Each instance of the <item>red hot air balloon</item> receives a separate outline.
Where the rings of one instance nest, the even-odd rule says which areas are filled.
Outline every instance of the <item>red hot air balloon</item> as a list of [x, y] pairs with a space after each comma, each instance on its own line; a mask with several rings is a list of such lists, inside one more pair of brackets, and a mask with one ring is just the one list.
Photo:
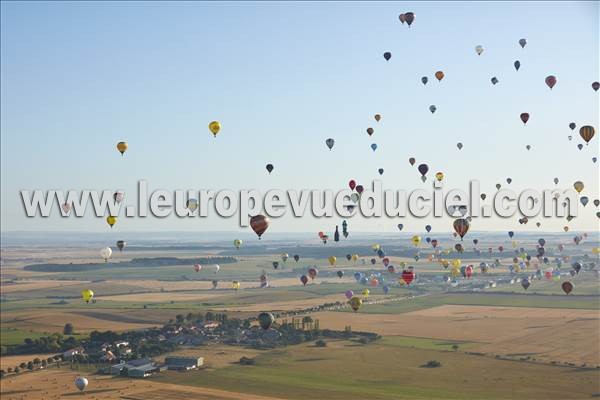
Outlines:
[[549, 76], [545, 78], [545, 82], [547, 86], [551, 89], [554, 87], [557, 81], [556, 77], [552, 75], [549, 75]]
[[462, 219], [462, 218], [454, 221], [453, 226], [455, 231], [461, 238], [462, 241], [464, 236], [465, 236], [469, 229], [470, 225], [467, 219]]
[[354, 190], [356, 186], [356, 181], [354, 180], [350, 180], [349, 182], [349, 186], [351, 190]]
[[520, 116], [520, 118], [525, 125], [528, 121], [530, 116], [529, 113], [521, 113]]
[[404, 282], [408, 285], [414, 280], [415, 274], [413, 271], [408, 270], [404, 270], [402, 273], [402, 278]]
[[255, 216], [250, 219], [250, 223], [251, 227], [253, 230], [258, 236], [259, 240], [261, 239], [262, 234], [266, 231], [269, 226], [270, 222], [269, 218], [263, 215], [258, 215], [256, 216]]

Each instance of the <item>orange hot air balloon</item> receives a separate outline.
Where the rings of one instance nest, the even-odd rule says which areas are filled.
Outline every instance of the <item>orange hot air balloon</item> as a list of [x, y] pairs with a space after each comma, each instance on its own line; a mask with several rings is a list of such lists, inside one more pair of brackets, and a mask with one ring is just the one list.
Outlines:
[[590, 140], [594, 137], [595, 133], [595, 131], [594, 127], [587, 125], [581, 127], [579, 133], [583, 140], [584, 140], [588, 145]]
[[435, 73], [435, 77], [439, 80], [437, 81], [441, 81], [444, 77], [445, 76], [443, 71], [438, 71]]
[[119, 142], [116, 147], [117, 147], [117, 149], [122, 155], [123, 156], [125, 152], [128, 148], [128, 144], [125, 142]]
[[469, 221], [466, 219], [458, 219], [454, 221], [453, 226], [456, 233], [460, 236], [462, 240], [468, 231], [470, 226]]
[[262, 234], [266, 231], [269, 226], [270, 222], [269, 218], [263, 215], [258, 215], [256, 216], [255, 216], [250, 219], [250, 223], [251, 227], [253, 230], [258, 236], [259, 240], [261, 239]]

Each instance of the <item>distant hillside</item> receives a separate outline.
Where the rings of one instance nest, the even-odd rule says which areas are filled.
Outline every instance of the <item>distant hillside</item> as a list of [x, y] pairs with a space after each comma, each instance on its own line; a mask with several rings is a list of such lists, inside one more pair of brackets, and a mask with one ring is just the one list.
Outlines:
[[24, 269], [28, 271], [45, 272], [74, 272], [96, 270], [110, 268], [124, 268], [141, 267], [146, 268], [181, 265], [206, 264], [225, 264], [234, 263], [237, 261], [235, 257], [227, 256], [222, 257], [179, 258], [173, 257], [143, 258], [137, 258], [130, 261], [124, 261], [116, 263], [109, 262], [107, 263], [82, 263], [60, 264], [36, 264], [25, 266]]

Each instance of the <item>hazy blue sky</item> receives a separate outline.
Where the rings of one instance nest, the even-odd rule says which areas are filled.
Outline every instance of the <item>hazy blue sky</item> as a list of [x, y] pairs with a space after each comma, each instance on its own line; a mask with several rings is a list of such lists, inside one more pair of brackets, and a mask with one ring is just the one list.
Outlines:
[[[139, 179], [148, 179], [151, 189], [343, 189], [351, 177], [364, 184], [378, 177], [377, 168], [384, 167], [383, 184], [390, 189], [428, 188], [407, 160], [411, 156], [430, 165], [430, 181], [436, 171], [446, 172], [446, 187], [465, 188], [470, 179], [480, 179], [490, 199], [495, 184], [511, 177], [513, 190], [553, 188], [553, 178], [558, 176], [562, 188], [570, 188], [575, 180], [583, 180], [590, 200], [598, 198], [598, 166], [590, 160], [598, 154], [599, 92], [592, 92], [591, 83], [599, 79], [599, 2], [363, 3], [117, 3], [2, 2], [1, 34], [2, 230], [110, 230], [102, 218], [26, 218], [20, 202], [19, 189], [122, 189], [131, 193]], [[115, 230], [238, 230], [238, 218], [174, 219], [120, 219]], [[450, 230], [450, 220], [408, 218], [403, 220], [353, 218], [352, 230], [392, 232], [399, 221], [409, 230], [420, 230], [429, 222], [437, 232]], [[271, 232], [330, 230], [339, 220], [295, 219], [287, 216], [272, 222]], [[523, 227], [515, 219], [474, 220], [473, 230], [534, 230], [536, 219]], [[574, 231], [599, 229], [592, 201], [570, 225]], [[582, 139], [567, 124], [594, 125], [598, 135], [581, 151], [575, 147]], [[208, 133], [207, 122], [220, 119], [224, 128], [216, 140]], [[417, 18], [410, 29], [398, 21], [399, 13], [413, 10]], [[542, 230], [562, 230], [565, 220], [542, 220]], [[131, 146], [123, 159], [114, 147], [122, 139]], [[559, 81], [551, 92], [543, 82], [552, 73]], [[331, 153], [323, 143], [328, 136], [337, 140]], [[526, 127], [518, 120], [521, 112], [532, 114]], [[447, 77], [439, 84], [432, 75], [442, 69]], [[264, 167], [268, 161], [276, 166], [269, 177]], [[478, 57], [473, 48], [481, 43], [486, 51]], [[391, 50], [393, 59], [386, 63], [381, 54]], [[369, 125], [377, 129], [371, 139], [365, 131]], [[512, 65], [517, 58], [523, 64], [517, 73]], [[517, 43], [521, 37], [529, 41], [524, 50]], [[489, 83], [492, 75], [501, 81], [495, 87]], [[438, 107], [434, 116], [427, 110], [432, 103]], [[384, 117], [378, 124], [372, 118], [376, 112]], [[369, 147], [373, 141], [380, 147], [374, 154]], [[419, 78], [429, 76], [429, 83], [424, 87]]]

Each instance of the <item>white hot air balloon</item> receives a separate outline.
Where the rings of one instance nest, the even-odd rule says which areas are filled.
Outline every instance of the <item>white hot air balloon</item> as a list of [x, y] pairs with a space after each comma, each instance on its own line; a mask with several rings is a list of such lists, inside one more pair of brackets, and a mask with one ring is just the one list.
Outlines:
[[87, 378], [80, 376], [76, 378], [75, 382], [74, 382], [76, 387], [81, 391], [86, 390], [84, 389], [88, 386], [88, 382]]
[[220, 266], [217, 264], [214, 265], [215, 274], [220, 270]]
[[105, 247], [100, 250], [100, 254], [103, 259], [104, 259], [106, 263], [111, 256], [112, 254], [112, 251], [110, 247]]
[[483, 53], [484, 49], [482, 45], [477, 45], [475, 48], [476, 53], [479, 55], [481, 55]]

